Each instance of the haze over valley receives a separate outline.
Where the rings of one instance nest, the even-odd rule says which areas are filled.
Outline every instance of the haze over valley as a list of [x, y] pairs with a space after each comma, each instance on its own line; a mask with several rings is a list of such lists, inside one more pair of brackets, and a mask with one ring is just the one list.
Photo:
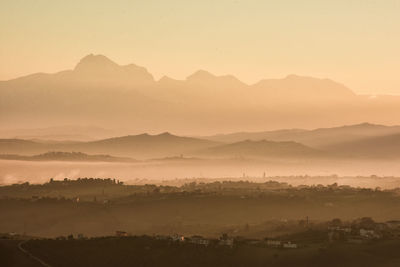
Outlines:
[[[354, 125], [310, 130], [294, 129], [259, 132], [245, 132], [222, 135], [189, 137], [175, 135], [167, 132], [153, 135], [148, 134], [130, 135], [88, 141], [54, 140], [40, 139], [40, 135], [34, 139], [0, 138], [0, 163], [2, 167], [0, 173], [0, 183], [6, 184], [27, 180], [33, 182], [41, 182], [53, 178], [62, 179], [66, 177], [116, 177], [129, 183], [134, 183], [147, 179], [160, 182], [170, 179], [200, 178], [251, 179], [256, 180], [262, 177], [289, 176], [307, 175], [314, 176], [330, 176], [329, 179], [282, 179], [295, 184], [301, 182], [308, 184], [319, 183], [326, 184], [334, 182], [356, 186], [361, 185], [372, 187], [378, 186], [392, 188], [397, 187], [398, 180], [394, 178], [380, 180], [372, 179], [344, 179], [330, 177], [334, 175], [355, 177], [376, 175], [385, 176], [398, 176], [400, 172], [398, 162], [400, 155], [400, 127], [365, 123]], [[81, 136], [88, 128], [78, 131], [79, 127], [74, 127], [73, 131]], [[66, 135], [69, 127], [63, 127]], [[99, 132], [113, 132], [108, 129]]]
[[[39, 73], [0, 82], [1, 136], [0, 145], [2, 170], [1, 177], [2, 183], [23, 180], [26, 173], [38, 181], [62, 174], [79, 173], [87, 176], [110, 175], [115, 171], [121, 179], [148, 178], [198, 177], [208, 175], [215, 177], [240, 177], [244, 173], [255, 176], [267, 171], [269, 175], [332, 175], [399, 175], [397, 164], [400, 154], [400, 130], [398, 117], [390, 115], [399, 111], [400, 98], [396, 96], [358, 95], [344, 85], [331, 80], [290, 75], [282, 79], [265, 79], [249, 85], [230, 75], [217, 76], [203, 70], [197, 71], [183, 80], [177, 80], [167, 77], [155, 80], [152, 74], [144, 68], [133, 64], [119, 65], [105, 56], [91, 54], [81, 59], [74, 69], [51, 74]], [[92, 172], [91, 164], [101, 161], [108, 162], [103, 171]], [[63, 166], [63, 171], [50, 171], [54, 165]], [[57, 157], [55, 153], [64, 153], [63, 157]], [[20, 168], [20, 164], [30, 166]], [[46, 169], [43, 164], [50, 164]]]

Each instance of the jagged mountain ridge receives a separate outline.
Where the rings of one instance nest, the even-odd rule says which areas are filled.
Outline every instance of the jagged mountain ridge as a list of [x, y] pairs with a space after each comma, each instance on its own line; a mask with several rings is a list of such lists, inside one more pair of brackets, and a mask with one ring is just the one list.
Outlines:
[[202, 70], [194, 73], [185, 80], [177, 80], [165, 77], [157, 81], [145, 68], [133, 64], [121, 66], [102, 55], [88, 55], [79, 62], [74, 69], [51, 74], [39, 73], [7, 81], [0, 81], [0, 119], [3, 127], [45, 127], [57, 124], [95, 124], [110, 128], [126, 125], [137, 132], [171, 130], [178, 132], [201, 132], [232, 131], [240, 129], [259, 130], [267, 128], [304, 127], [313, 127], [317, 125], [352, 124], [361, 121], [384, 121], [393, 110], [399, 110], [400, 97], [377, 97], [371, 98], [354, 94], [350, 89], [341, 84], [328, 79], [321, 79], [291, 75], [281, 79], [265, 79], [255, 84], [249, 85], [230, 75], [218, 76]]

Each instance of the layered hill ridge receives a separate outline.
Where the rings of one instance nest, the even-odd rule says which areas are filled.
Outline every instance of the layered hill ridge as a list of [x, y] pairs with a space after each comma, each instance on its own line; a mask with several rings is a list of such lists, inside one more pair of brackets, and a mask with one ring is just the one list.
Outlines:
[[138, 159], [147, 159], [174, 156], [180, 156], [187, 153], [208, 148], [220, 144], [217, 142], [195, 138], [177, 136], [166, 132], [156, 135], [143, 134], [137, 135], [133, 135], [118, 137], [86, 142], [46, 143], [36, 141], [16, 139], [0, 139], [0, 148], [1, 154], [8, 154], [31, 155], [47, 153], [49, 151], [80, 152], [90, 154], [105, 154], [120, 157], [130, 157]]
[[363, 158], [400, 158], [400, 126], [388, 126], [364, 123], [360, 124], [329, 128], [321, 128], [312, 130], [292, 129], [252, 133], [236, 133], [228, 135], [220, 135], [208, 137], [190, 137], [174, 135], [168, 132], [152, 135], [147, 133], [109, 138], [92, 141], [71, 141], [65, 142], [61, 141], [10, 139], [0, 139], [0, 154], [16, 154], [24, 156], [32, 156], [46, 153], [50, 151], [61, 151], [70, 153], [79, 152], [94, 155], [109, 155], [117, 157], [128, 157], [142, 160], [147, 159], [179, 157], [224, 158], [312, 158], [346, 158], [350, 157]]
[[175, 156], [192, 152], [193, 151], [210, 147], [215, 146], [217, 142], [195, 138], [188, 137], [184, 137], [173, 135], [167, 132], [156, 135], [144, 134], [127, 136], [112, 138], [80, 144], [79, 148], [89, 151], [97, 152], [106, 151], [113, 155], [118, 155], [135, 156], [135, 158], [154, 158], [170, 156]]
[[11, 160], [34, 161], [80, 161], [101, 162], [133, 162], [134, 160], [129, 158], [125, 158], [115, 157], [108, 155], [90, 155], [80, 152], [60, 152], [56, 151], [54, 152], [49, 152], [37, 155], [30, 156], [26, 156], [7, 154], [0, 154], [0, 159]]
[[392, 135], [398, 133], [400, 134], [400, 126], [389, 126], [367, 123], [362, 123], [360, 124], [350, 125], [328, 128], [318, 128], [313, 130], [297, 129], [287, 129], [271, 131], [257, 132], [241, 132], [228, 134], [224, 134], [205, 137], [203, 138], [215, 141], [229, 143], [236, 142], [247, 139], [255, 141], [265, 139], [273, 141], [294, 141], [319, 149], [331, 148], [336, 144], [338, 144], [357, 141], [375, 137]]
[[400, 159], [400, 133], [395, 134], [386, 135], [380, 136], [376, 136], [365, 138], [358, 140], [354, 140], [328, 146], [325, 147], [327, 150], [345, 155], [350, 156], [361, 158], [376, 158], [389, 159], [393, 158]]
[[54, 142], [79, 141], [91, 141], [95, 140], [108, 138], [113, 136], [120, 135], [119, 131], [112, 130], [94, 126], [70, 125], [65, 125], [61, 126], [57, 126], [42, 128], [28, 128], [14, 129], [2, 130], [0, 133], [0, 138], [5, 139], [17, 139], [36, 140]]
[[222, 145], [210, 148], [202, 152], [203, 154], [212, 156], [221, 157], [249, 157], [272, 158], [294, 158], [313, 157], [324, 156], [323, 152], [313, 149], [302, 144], [291, 141], [276, 142], [272, 141], [262, 140], [258, 141], [246, 140], [238, 142], [224, 145]]

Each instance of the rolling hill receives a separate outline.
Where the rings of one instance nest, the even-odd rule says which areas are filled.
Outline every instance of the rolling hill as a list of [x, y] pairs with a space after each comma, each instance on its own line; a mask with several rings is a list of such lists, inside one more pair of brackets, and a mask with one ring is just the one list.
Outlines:
[[1, 155], [0, 153], [0, 159], [11, 160], [36, 161], [79, 161], [102, 162], [132, 162], [135, 160], [128, 158], [115, 157], [108, 155], [89, 155], [84, 153], [78, 152], [47, 152], [47, 153], [36, 155], [31, 156], [9, 155], [11, 154]]
[[9, 129], [0, 131], [0, 138], [17, 139], [35, 140], [35, 139], [43, 141], [47, 140], [54, 141], [90, 141], [107, 138], [118, 135], [117, 131], [106, 129], [99, 127], [92, 126], [70, 125], [66, 125], [62, 126], [57, 126], [42, 128]]
[[130, 157], [140, 159], [147, 159], [164, 157], [179, 156], [194, 151], [208, 148], [219, 144], [218, 142], [188, 137], [181, 137], [167, 133], [163, 133], [158, 135], [140, 134], [142, 135], [132, 135], [87, 142], [69, 142], [65, 143], [61, 142], [54, 143], [15, 139], [0, 139], [0, 153], [5, 154], [33, 155], [38, 154], [42, 154], [50, 151], [79, 152], [91, 154], [104, 154], [121, 157]]
[[184, 137], [173, 135], [167, 132], [156, 135], [143, 134], [139, 135], [134, 135], [112, 138], [95, 141], [70, 145], [70, 149], [79, 149], [79, 151], [94, 153], [103, 153], [105, 152], [112, 155], [125, 156], [129, 156], [142, 159], [145, 158], [154, 158], [172, 156], [180, 156], [178, 155], [189, 153], [196, 150], [207, 148], [215, 146], [218, 142], [188, 137]]
[[371, 137], [359, 140], [345, 142], [328, 146], [325, 148], [328, 150], [344, 156], [351, 156], [361, 158], [379, 158], [386, 159], [384, 158], [396, 159], [400, 159], [400, 134], [393, 134], [391, 135], [379, 136]]
[[295, 141], [311, 147], [322, 149], [327, 149], [332, 146], [340, 143], [357, 141], [374, 137], [390, 135], [397, 133], [400, 133], [400, 126], [388, 126], [366, 123], [330, 128], [320, 128], [312, 130], [296, 129], [288, 129], [272, 131], [258, 132], [243, 132], [221, 135], [216, 135], [202, 138], [215, 141], [228, 143], [237, 142], [245, 140], [251, 140], [256, 141], [264, 139], [274, 141]]
[[257, 158], [292, 158], [315, 157], [319, 157], [324, 156], [324, 153], [315, 149], [310, 148], [302, 144], [290, 141], [280, 142], [268, 141], [264, 140], [256, 141], [246, 140], [235, 143], [222, 145], [214, 147], [204, 150], [198, 153], [212, 157], [229, 157], [250, 158], [254, 157]]
[[111, 155], [115, 157], [126, 157], [144, 160], [149, 159], [193, 157], [258, 157], [264, 158], [283, 157], [299, 158], [306, 157], [325, 157], [345, 158], [350, 157], [367, 158], [400, 158], [400, 126], [385, 126], [365, 123], [361, 124], [331, 128], [323, 128], [312, 130], [293, 129], [250, 133], [237, 133], [199, 138], [187, 137], [174, 135], [167, 132], [155, 135], [146, 134], [131, 135], [84, 142], [72, 142], [13, 139], [0, 139], [0, 154], [14, 154], [26, 156], [34, 156], [38, 154], [44, 154], [50, 151], [79, 152], [94, 155]]

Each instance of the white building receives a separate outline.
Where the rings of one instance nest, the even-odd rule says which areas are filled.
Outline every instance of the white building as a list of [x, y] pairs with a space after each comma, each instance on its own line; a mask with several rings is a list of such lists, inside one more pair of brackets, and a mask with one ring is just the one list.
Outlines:
[[267, 246], [276, 247], [280, 247], [282, 244], [283, 243], [279, 240], [267, 240], [266, 243]]
[[190, 243], [201, 245], [208, 246], [210, 242], [209, 240], [204, 238], [200, 236], [192, 236], [190, 239]]
[[233, 238], [228, 238], [226, 239], [222, 239], [219, 241], [219, 245], [225, 246], [229, 246], [232, 247], [234, 242]]
[[289, 240], [289, 242], [283, 244], [283, 248], [295, 249], [297, 248], [297, 244], [293, 243], [292, 244]]

